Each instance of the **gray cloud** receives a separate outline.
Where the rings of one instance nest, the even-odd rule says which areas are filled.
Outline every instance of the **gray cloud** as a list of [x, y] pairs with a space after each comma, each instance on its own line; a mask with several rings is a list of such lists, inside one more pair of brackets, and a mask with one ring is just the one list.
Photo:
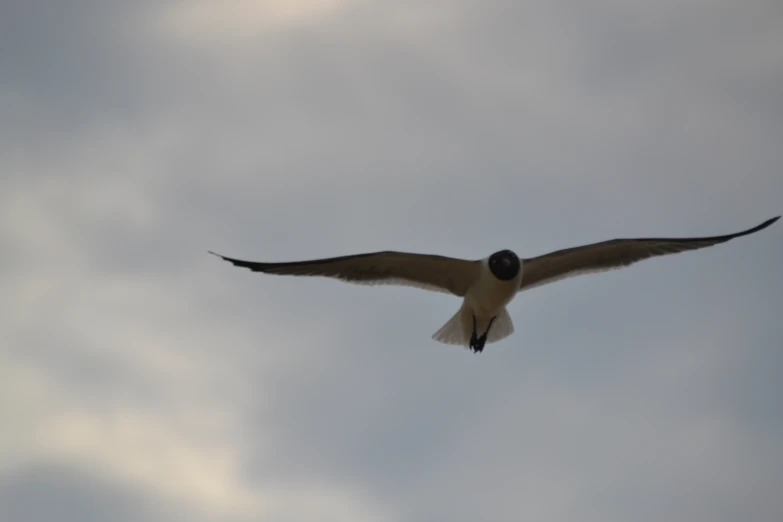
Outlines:
[[710, 234], [738, 230], [780, 213], [783, 121], [777, 100], [783, 81], [778, 2], [577, 3], [457, 2], [438, 7], [338, 1], [321, 5], [292, 1], [286, 12], [273, 3], [152, 2], [148, 3], [27, 2], [2, 17], [0, 108], [9, 116], [0, 127], [0, 264], [0, 393], [11, 400], [1, 405], [0, 505], [10, 506], [11, 522], [52, 518], [64, 520], [454, 520], [534, 518], [556, 520], [778, 520], [783, 509], [774, 487], [782, 481], [783, 420], [778, 409], [783, 282], [775, 276], [781, 255], [778, 227], [709, 250], [645, 263], [618, 273], [575, 279], [520, 295], [510, 308], [518, 332], [479, 357], [428, 338], [454, 311], [456, 300], [403, 288], [368, 289], [330, 281], [277, 279], [239, 270], [206, 254], [207, 249], [245, 257], [288, 259], [391, 248], [475, 257], [509, 246], [524, 256], [613, 237]]

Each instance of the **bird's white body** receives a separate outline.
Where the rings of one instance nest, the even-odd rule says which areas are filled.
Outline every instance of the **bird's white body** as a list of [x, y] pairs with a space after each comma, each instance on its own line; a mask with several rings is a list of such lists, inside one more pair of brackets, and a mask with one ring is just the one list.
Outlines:
[[[469, 287], [464, 297], [462, 305], [455, 315], [432, 336], [434, 340], [448, 344], [464, 345], [468, 343], [474, 328], [473, 320], [475, 316], [475, 330], [480, 333], [489, 330], [488, 342], [496, 342], [512, 334], [514, 330], [513, 324], [505, 306], [518, 294], [522, 278], [523, 269], [521, 266], [518, 274], [512, 279], [503, 281], [493, 275], [488, 266], [488, 257], [481, 261], [480, 270], [477, 278]], [[493, 321], [491, 330], [489, 321]]]
[[488, 264], [488, 257], [481, 261], [481, 268], [478, 279], [469, 287], [464, 299], [464, 306], [468, 307], [476, 316], [478, 321], [479, 319], [488, 321], [510, 302], [519, 291], [523, 273], [523, 266], [521, 266], [517, 276], [512, 279], [505, 281], [499, 279], [491, 273]]

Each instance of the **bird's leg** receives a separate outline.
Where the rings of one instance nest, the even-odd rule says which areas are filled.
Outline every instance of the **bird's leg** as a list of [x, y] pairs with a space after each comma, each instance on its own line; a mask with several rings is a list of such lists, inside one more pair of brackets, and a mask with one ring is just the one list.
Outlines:
[[489, 331], [496, 317], [492, 317], [489, 322], [486, 330], [476, 341], [474, 349], [477, 353], [483, 351], [484, 346], [486, 342]]
[[478, 341], [477, 334], [476, 319], [475, 315], [472, 316], [473, 324], [473, 329], [469, 343], [469, 347], [475, 352], [480, 351], [478, 348]]
[[483, 336], [484, 337], [486, 338], [492, 325], [494, 321], [497, 317], [495, 316], [493, 316], [490, 320], [488, 324], [487, 328]]
[[482, 352], [486, 343], [488, 333], [496, 317], [492, 317], [490, 320], [486, 330], [480, 337], [477, 337], [476, 326], [476, 318], [473, 314], [473, 331], [471, 335], [470, 343], [470, 347], [475, 353]]

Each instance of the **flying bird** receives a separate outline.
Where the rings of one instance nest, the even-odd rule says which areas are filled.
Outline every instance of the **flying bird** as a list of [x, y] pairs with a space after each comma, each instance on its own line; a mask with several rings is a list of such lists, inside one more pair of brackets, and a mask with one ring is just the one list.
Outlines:
[[709, 237], [616, 239], [555, 251], [541, 256], [521, 259], [512, 250], [501, 250], [479, 260], [470, 260], [426, 254], [386, 251], [291, 262], [256, 262], [236, 259], [209, 252], [239, 267], [269, 274], [297, 276], [323, 276], [357, 284], [376, 285], [389, 284], [404, 285], [451, 294], [462, 298], [461, 308], [431, 337], [441, 343], [465, 346], [477, 353], [483, 351], [485, 344], [500, 341], [513, 333], [514, 327], [506, 307], [518, 292], [573, 276], [622, 268], [648, 258], [704, 248], [760, 231], [778, 220], [778, 216], [749, 229], [731, 234]]

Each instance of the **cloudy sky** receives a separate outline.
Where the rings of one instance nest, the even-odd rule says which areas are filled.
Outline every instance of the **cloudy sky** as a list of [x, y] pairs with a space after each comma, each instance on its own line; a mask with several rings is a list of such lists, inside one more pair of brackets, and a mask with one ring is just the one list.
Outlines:
[[760, 522], [783, 520], [783, 320], [783, 225], [706, 250], [649, 261], [626, 270], [570, 280], [526, 292], [509, 306], [517, 333], [479, 355], [429, 339], [460, 305], [454, 297], [406, 288], [368, 288], [328, 280], [267, 277], [238, 269], [205, 253], [209, 249], [244, 259], [284, 260], [393, 249], [478, 258], [505, 247], [525, 256], [616, 237], [723, 234], [747, 228], [783, 212], [783, 4], [778, 0], [549, 1], [191, 0], [19, 0], [0, 7], [0, 519], [10, 522], [91, 521], [454, 522], [482, 520]]

